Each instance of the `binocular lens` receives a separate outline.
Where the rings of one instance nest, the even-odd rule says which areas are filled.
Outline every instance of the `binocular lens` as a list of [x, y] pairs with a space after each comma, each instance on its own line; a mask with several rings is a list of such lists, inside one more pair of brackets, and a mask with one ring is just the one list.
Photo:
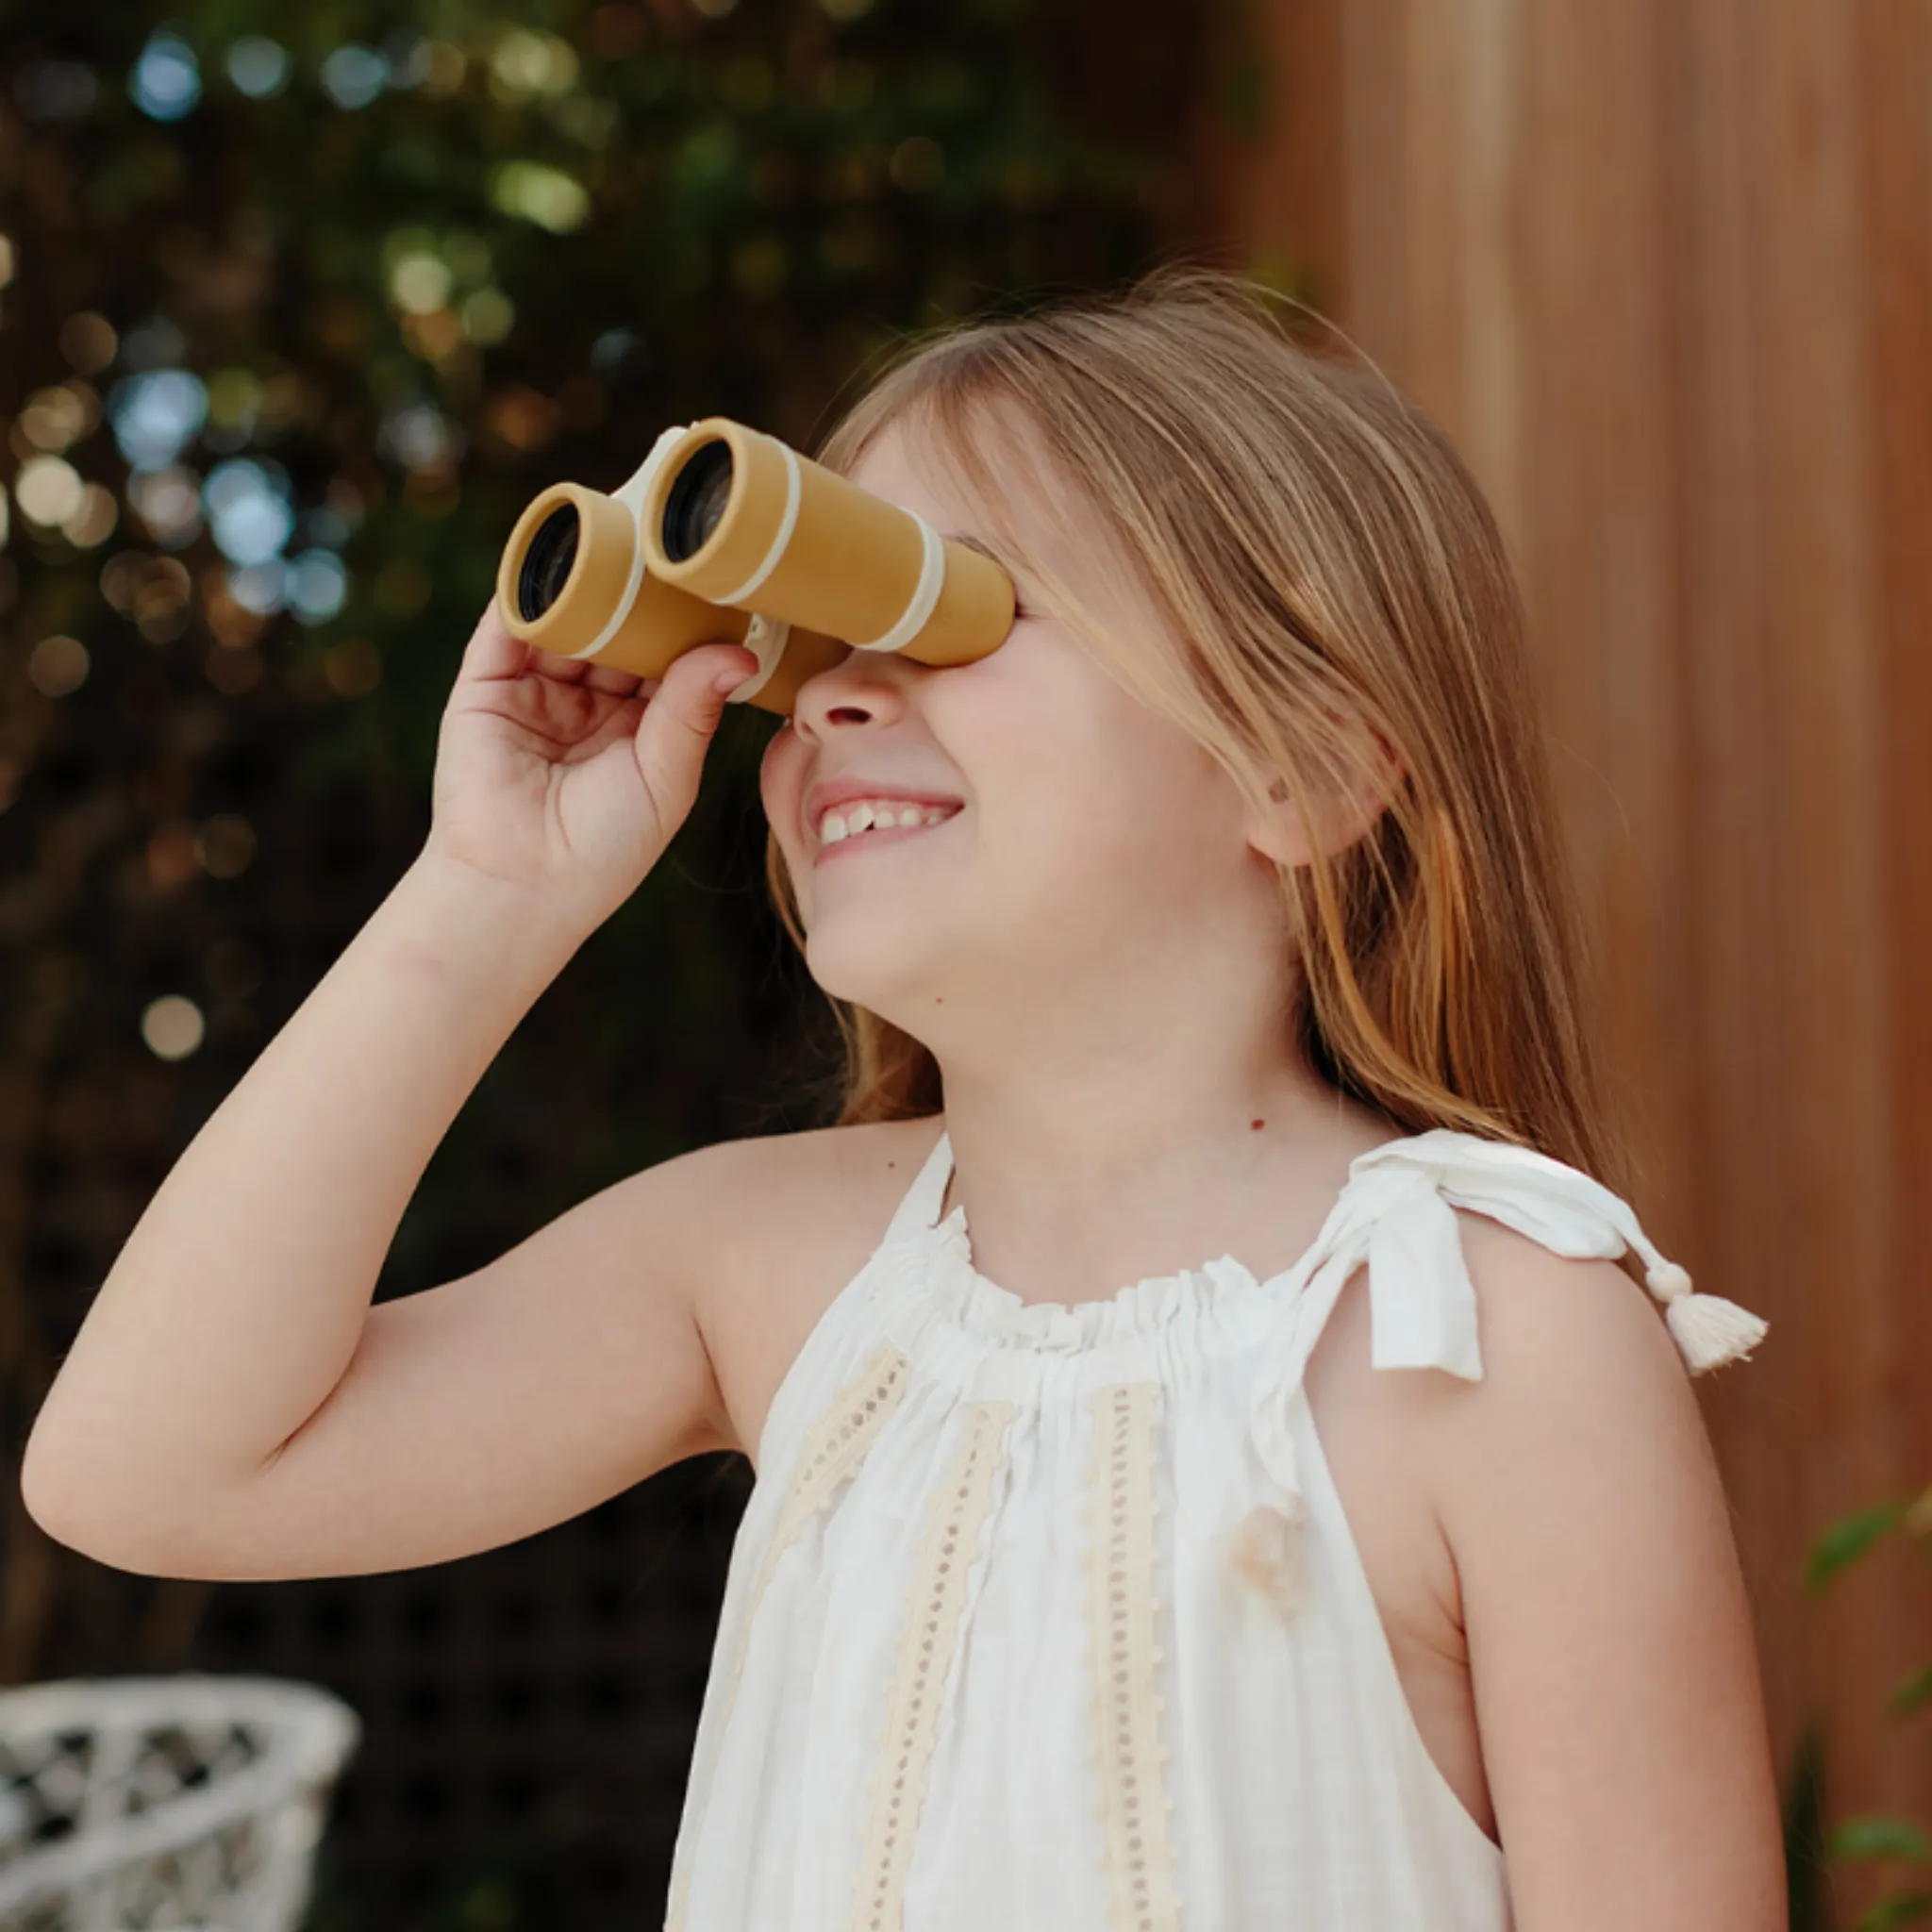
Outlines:
[[661, 534], [664, 553], [673, 562], [683, 562], [702, 549], [716, 530], [729, 500], [733, 478], [733, 458], [730, 445], [722, 440], [706, 444], [681, 468], [667, 495]]
[[521, 618], [528, 623], [541, 617], [557, 600], [568, 579], [577, 550], [580, 519], [575, 505], [565, 504], [547, 516], [530, 539], [518, 577], [517, 597]]

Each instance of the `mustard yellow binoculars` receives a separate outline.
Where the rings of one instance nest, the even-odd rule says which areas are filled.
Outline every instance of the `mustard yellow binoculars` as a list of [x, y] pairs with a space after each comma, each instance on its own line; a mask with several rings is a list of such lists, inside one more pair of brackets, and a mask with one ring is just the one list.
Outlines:
[[973, 661], [999, 647], [1012, 627], [1013, 588], [1006, 571], [983, 554], [938, 534], [919, 515], [886, 502], [766, 435], [721, 416], [665, 430], [635, 475], [612, 495], [566, 481], [547, 488], [522, 513], [501, 555], [496, 602], [512, 634], [546, 651], [658, 679], [680, 654], [708, 641], [739, 641], [756, 655], [759, 667], [730, 697], [788, 717], [804, 679], [843, 658], [848, 648], [898, 652], [933, 667]]

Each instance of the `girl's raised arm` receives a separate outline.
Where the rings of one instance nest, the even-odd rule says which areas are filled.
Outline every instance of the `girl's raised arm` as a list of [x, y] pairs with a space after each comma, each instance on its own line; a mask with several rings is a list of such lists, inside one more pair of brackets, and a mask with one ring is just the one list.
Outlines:
[[717, 1390], [696, 1324], [674, 1211], [719, 1162], [690, 1155], [607, 1191], [475, 1276], [371, 1309], [381, 1264], [429, 1158], [501, 1044], [587, 935], [635, 889], [688, 812], [724, 699], [711, 680], [754, 668], [750, 652], [723, 644], [685, 654], [658, 683], [537, 653], [510, 638], [491, 607], [468, 647], [441, 728], [431, 835], [416, 862], [185, 1151], [142, 1216], [97, 1295], [37, 1418], [23, 1462], [23, 1500], [49, 1533], [104, 1561], [149, 1574], [227, 1577], [352, 1574], [446, 1559], [558, 1522], [682, 1455], [717, 1444]]

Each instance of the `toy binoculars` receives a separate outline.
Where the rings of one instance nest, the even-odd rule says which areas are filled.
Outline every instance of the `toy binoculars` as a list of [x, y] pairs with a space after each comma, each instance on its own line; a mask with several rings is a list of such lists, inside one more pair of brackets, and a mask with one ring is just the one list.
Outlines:
[[738, 641], [756, 655], [759, 667], [730, 697], [788, 717], [804, 679], [844, 659], [848, 648], [899, 652], [929, 666], [958, 664], [990, 655], [1011, 630], [1013, 584], [999, 564], [761, 433], [720, 416], [664, 430], [633, 477], [609, 496], [568, 481], [546, 488], [523, 512], [504, 547], [497, 577], [497, 603], [511, 634], [544, 650], [659, 679], [677, 656], [706, 641]]

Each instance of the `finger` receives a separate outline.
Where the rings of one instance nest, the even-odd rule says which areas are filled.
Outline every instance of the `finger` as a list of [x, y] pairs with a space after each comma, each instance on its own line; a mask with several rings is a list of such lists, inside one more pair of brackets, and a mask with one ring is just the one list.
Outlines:
[[530, 669], [557, 683], [582, 684], [591, 667], [590, 660], [563, 656], [538, 646], [532, 646]]
[[643, 708], [634, 740], [637, 758], [647, 778], [655, 781], [659, 809], [675, 820], [682, 817], [696, 796], [705, 754], [729, 698], [712, 688], [712, 680], [727, 670], [756, 671], [755, 655], [741, 646], [721, 645], [687, 651], [667, 671], [659, 691]]
[[587, 691], [622, 697], [629, 697], [637, 693], [639, 678], [637, 674], [588, 658], [564, 658], [540, 651], [536, 669], [556, 683], [577, 685]]
[[585, 677], [586, 687], [607, 693], [622, 697], [636, 695], [641, 680], [639, 675], [612, 665], [591, 662]]
[[508, 631], [493, 595], [481, 615], [463, 654], [458, 675], [471, 679], [503, 679], [521, 675], [530, 648]]

